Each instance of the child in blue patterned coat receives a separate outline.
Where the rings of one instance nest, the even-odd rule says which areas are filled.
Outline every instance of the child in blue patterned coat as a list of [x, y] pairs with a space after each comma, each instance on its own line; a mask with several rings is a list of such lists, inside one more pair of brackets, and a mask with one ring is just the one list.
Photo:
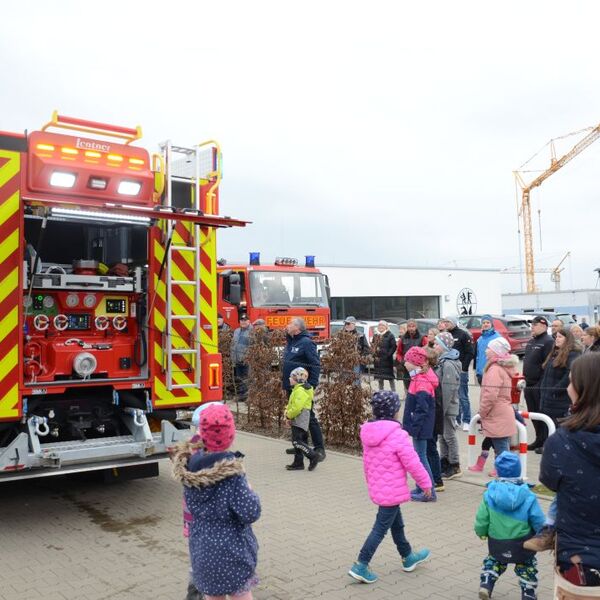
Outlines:
[[200, 434], [205, 450], [192, 455], [179, 454], [175, 459], [174, 474], [184, 485], [185, 501], [192, 516], [189, 541], [194, 582], [197, 589], [205, 595], [206, 600], [225, 600], [227, 595], [236, 600], [252, 600], [252, 588], [258, 581], [255, 573], [257, 562], [258, 544], [250, 525], [260, 517], [261, 509], [260, 500], [247, 482], [242, 461], [243, 455], [229, 450], [235, 436], [234, 416], [226, 405], [214, 405], [200, 413]]

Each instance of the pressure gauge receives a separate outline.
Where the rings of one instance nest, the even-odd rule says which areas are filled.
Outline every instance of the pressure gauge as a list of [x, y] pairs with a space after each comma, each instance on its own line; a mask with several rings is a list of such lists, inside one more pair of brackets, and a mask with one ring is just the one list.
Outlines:
[[27, 309], [31, 307], [33, 303], [33, 300], [31, 296], [29, 295], [28, 295], [23, 298], [23, 307]]
[[53, 307], [54, 307], [55, 303], [54, 298], [51, 296], [45, 296], [43, 300], [43, 304], [44, 308], [49, 309]]
[[66, 303], [67, 307], [72, 308], [76, 307], [79, 303], [79, 297], [77, 294], [71, 293], [66, 297]]
[[84, 298], [83, 302], [85, 307], [88, 308], [93, 308], [96, 304], [96, 296], [93, 294], [87, 294]]

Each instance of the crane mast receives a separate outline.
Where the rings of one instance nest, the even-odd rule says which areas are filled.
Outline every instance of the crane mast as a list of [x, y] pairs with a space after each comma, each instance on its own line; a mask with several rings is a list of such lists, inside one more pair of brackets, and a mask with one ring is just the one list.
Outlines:
[[[539, 186], [554, 173], [559, 170], [600, 137], [600, 124], [598, 124], [581, 140], [569, 151], [558, 159], [552, 156], [550, 167], [528, 184], [526, 184], [520, 171], [514, 171], [515, 177], [522, 191], [522, 199], [519, 214], [523, 220], [523, 224], [525, 255], [525, 266], [527, 293], [535, 293], [536, 289], [535, 280], [535, 268], [533, 246], [533, 234], [531, 216], [531, 207], [530, 198], [531, 190]], [[553, 146], [553, 139], [550, 144]]]

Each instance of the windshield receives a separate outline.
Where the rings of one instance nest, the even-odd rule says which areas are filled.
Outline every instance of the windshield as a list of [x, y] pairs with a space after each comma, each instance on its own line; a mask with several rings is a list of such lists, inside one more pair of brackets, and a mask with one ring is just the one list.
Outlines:
[[252, 271], [249, 273], [252, 302], [255, 307], [284, 305], [285, 306], [313, 306], [324, 307], [328, 306], [323, 275], [313, 273], [286, 271]]

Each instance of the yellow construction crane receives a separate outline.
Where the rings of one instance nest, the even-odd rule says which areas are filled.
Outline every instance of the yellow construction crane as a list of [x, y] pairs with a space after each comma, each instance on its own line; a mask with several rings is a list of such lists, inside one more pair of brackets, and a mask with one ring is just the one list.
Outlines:
[[551, 281], [555, 283], [555, 290], [560, 292], [561, 286], [561, 272], [565, 269], [560, 267], [564, 262], [570, 255], [570, 251], [565, 254], [565, 255], [557, 266], [552, 270], [551, 277]]
[[[549, 177], [569, 162], [576, 156], [595, 141], [600, 135], [600, 124], [589, 129], [589, 133], [568, 152], [558, 159], [555, 157], [554, 144], [555, 138], [549, 142], [551, 150], [551, 166], [527, 185], [523, 179], [521, 170], [514, 171], [515, 178], [521, 189], [522, 198], [519, 215], [523, 220], [523, 224], [525, 255], [525, 268], [527, 293], [536, 293], [533, 245], [533, 238], [530, 197], [531, 190], [539, 186]], [[558, 277], [560, 282], [560, 271]]]

